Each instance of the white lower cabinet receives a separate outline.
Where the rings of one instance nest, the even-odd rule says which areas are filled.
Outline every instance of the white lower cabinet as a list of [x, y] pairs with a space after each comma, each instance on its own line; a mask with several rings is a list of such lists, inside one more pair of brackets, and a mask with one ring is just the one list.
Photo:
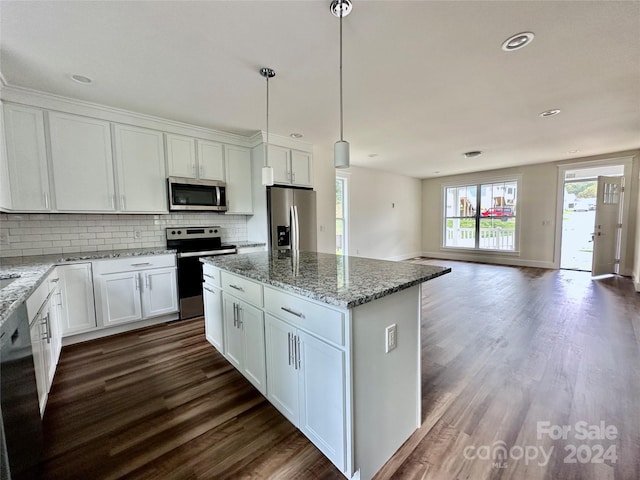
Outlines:
[[222, 298], [222, 293], [220, 289], [205, 282], [203, 289], [203, 296], [205, 320], [205, 334], [206, 338], [219, 352], [224, 354], [224, 338], [223, 321]]
[[268, 384], [268, 399], [326, 455], [342, 471], [345, 467], [346, 418], [345, 411], [345, 352], [306, 333], [271, 315], [266, 314], [266, 341]]
[[177, 312], [178, 308], [176, 276], [175, 255], [159, 255], [151, 257], [136, 257], [108, 260], [95, 261], [93, 265], [94, 274], [96, 313], [98, 317], [98, 324], [104, 327], [108, 327]]
[[263, 312], [259, 309], [228, 294], [223, 291], [222, 299], [224, 326], [224, 334], [225, 356], [261, 393], [266, 395], [266, 374], [264, 328], [264, 319]]
[[62, 337], [96, 328], [96, 322], [92, 268], [91, 263], [79, 263], [81, 264], [62, 265], [57, 267], [60, 280], [60, 299], [61, 307], [60, 326]]

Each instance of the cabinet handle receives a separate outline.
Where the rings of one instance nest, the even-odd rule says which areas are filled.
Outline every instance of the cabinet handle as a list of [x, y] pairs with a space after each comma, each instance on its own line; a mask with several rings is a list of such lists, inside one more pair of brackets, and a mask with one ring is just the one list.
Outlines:
[[59, 280], [59, 278], [53, 278], [55, 279], [51, 279], [50, 282], [53, 283], [57, 283]]
[[293, 347], [293, 363], [294, 367], [296, 370], [298, 369], [297, 364], [297, 354], [298, 356], [297, 348], [297, 344], [296, 340], [297, 336], [294, 335], [292, 339]]
[[126, 202], [125, 195], [121, 195], [121, 208], [122, 210], [126, 210]]
[[304, 314], [299, 312], [297, 312], [286, 307], [281, 307], [282, 310], [286, 312], [296, 316], [300, 318], [305, 318]]
[[139, 276], [140, 275], [136, 274], [135, 279], [135, 284], [136, 290], [140, 290], [140, 285]]
[[244, 289], [241, 287], [231, 284], [229, 285], [232, 289], [233, 288], [239, 291], [244, 292]]
[[205, 286], [203, 287], [204, 289], [205, 290], [213, 294], [214, 292], [215, 294], [215, 292]]
[[64, 302], [62, 292], [58, 292], [59, 300], [59, 305], [61, 309], [64, 309]]
[[300, 360], [301, 354], [299, 338], [300, 337], [296, 336], [296, 344], [297, 362], [297, 369], [300, 369]]
[[43, 194], [45, 206], [46, 209], [49, 209], [49, 202], [48, 193], [46, 192], [44, 193]]
[[146, 274], [145, 275], [145, 285], [147, 289], [151, 290], [152, 288], [151, 279], [150, 275]]
[[234, 327], [237, 327], [237, 317], [236, 306], [237, 306], [235, 302], [233, 304], [233, 313], [234, 323]]
[[137, 263], [131, 264], [132, 267], [147, 266], [151, 265], [151, 263], [149, 262], [145, 262], [141, 263]]
[[295, 171], [292, 171], [292, 183], [295, 183]]
[[203, 165], [199, 165], [199, 173], [200, 177], [203, 177], [204, 175], [204, 167]]
[[288, 364], [290, 367], [292, 362], [291, 347], [291, 334], [292, 333], [288, 332]]
[[237, 304], [237, 312], [238, 318], [237, 322], [238, 324], [238, 328], [242, 329], [243, 327], [243, 323], [241, 315], [241, 311], [242, 311], [240, 304]]
[[113, 194], [111, 196], [111, 206], [114, 211], [116, 208], [116, 196], [117, 195]]
[[192, 165], [192, 176], [195, 177], [196, 177], [196, 165], [194, 162]]

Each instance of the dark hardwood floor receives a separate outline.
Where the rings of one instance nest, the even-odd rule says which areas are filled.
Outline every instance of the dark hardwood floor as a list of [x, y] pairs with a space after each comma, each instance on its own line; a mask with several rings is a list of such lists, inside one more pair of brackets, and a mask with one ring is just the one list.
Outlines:
[[[376, 480], [389, 479], [630, 479], [640, 479], [640, 294], [634, 292], [630, 280], [617, 277], [593, 282], [587, 273], [495, 266], [438, 260], [422, 262], [451, 266], [452, 273], [425, 284], [423, 294], [422, 359], [423, 424], [376, 476]], [[44, 420], [46, 440], [42, 478], [53, 479], [262, 479], [343, 479], [332, 464], [206, 342], [202, 319], [152, 327], [63, 349]], [[603, 423], [618, 429], [614, 439], [576, 440], [575, 424], [582, 421], [589, 425]], [[565, 439], [552, 440], [546, 432], [538, 437], [537, 422], [572, 426]], [[508, 454], [504, 462], [485, 458], [498, 451], [502, 445]], [[599, 445], [609, 453], [604, 463], [590, 463], [599, 457]], [[543, 461], [541, 449], [547, 454], [553, 446], [548, 462]], [[531, 459], [515, 458], [527, 451]], [[612, 462], [612, 446], [618, 457]]]

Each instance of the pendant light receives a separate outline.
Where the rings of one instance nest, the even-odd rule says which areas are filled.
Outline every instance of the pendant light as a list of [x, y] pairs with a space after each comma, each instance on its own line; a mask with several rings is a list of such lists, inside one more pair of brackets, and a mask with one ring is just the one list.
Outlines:
[[349, 168], [349, 143], [343, 139], [343, 95], [342, 66], [342, 19], [350, 13], [352, 9], [352, 5], [350, 0], [333, 0], [330, 7], [331, 13], [340, 19], [340, 100], [340, 140], [334, 144], [334, 164], [335, 168]]
[[269, 130], [269, 79], [275, 77], [275, 70], [265, 67], [260, 70], [260, 74], [266, 79], [266, 137], [264, 157], [264, 165], [262, 169], [262, 186], [270, 186], [274, 185], [274, 172], [272, 167], [268, 163]]

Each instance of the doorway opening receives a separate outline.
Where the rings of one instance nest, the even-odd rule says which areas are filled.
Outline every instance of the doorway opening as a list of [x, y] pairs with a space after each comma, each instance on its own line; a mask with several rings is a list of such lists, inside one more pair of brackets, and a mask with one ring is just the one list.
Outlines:
[[[593, 272], [594, 237], [596, 233], [596, 217], [598, 205], [598, 177], [622, 177], [624, 173], [624, 165], [608, 165], [595, 167], [566, 170], [564, 176], [562, 226], [562, 237], [560, 257], [560, 268], [564, 269]], [[620, 241], [618, 237], [616, 244], [615, 258], [620, 259]], [[619, 238], [619, 231], [615, 233]]]

